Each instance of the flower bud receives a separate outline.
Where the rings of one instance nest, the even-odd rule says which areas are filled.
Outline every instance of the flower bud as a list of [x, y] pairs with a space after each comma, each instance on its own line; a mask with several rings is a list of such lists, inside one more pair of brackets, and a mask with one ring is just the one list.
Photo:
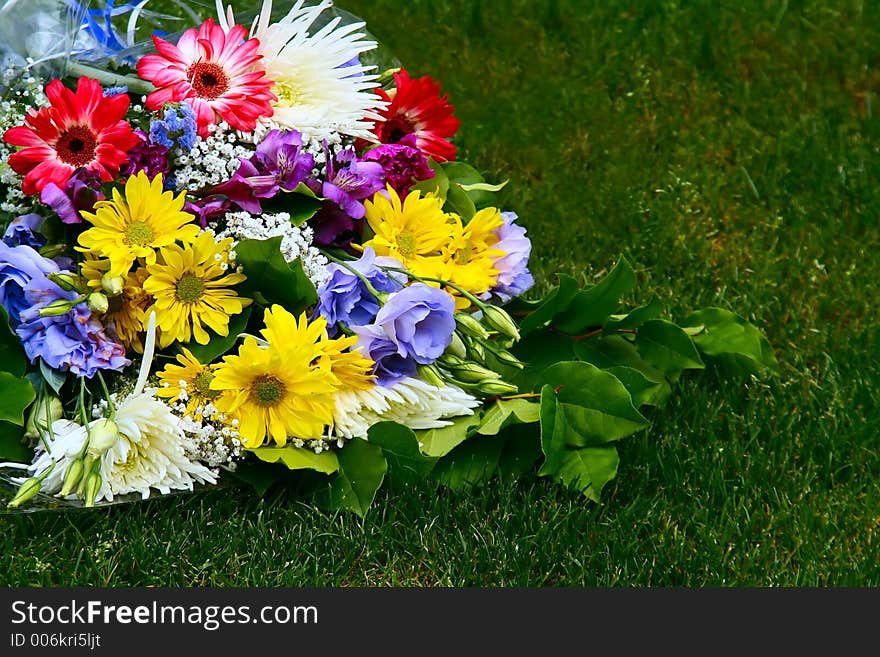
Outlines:
[[95, 469], [88, 474], [84, 491], [84, 501], [86, 507], [94, 507], [95, 499], [102, 485], [102, 479], [99, 470]]
[[106, 313], [109, 308], [109, 301], [106, 295], [100, 292], [93, 292], [88, 296], [87, 303], [90, 310], [95, 313], [100, 314]]
[[58, 299], [41, 308], [38, 312], [41, 317], [60, 316], [68, 313], [80, 300], [72, 300]]
[[481, 343], [470, 339], [467, 343], [466, 354], [467, 358], [478, 363], [485, 363], [486, 359], [486, 354], [485, 349]]
[[63, 498], [69, 495], [76, 489], [82, 478], [85, 468], [83, 461], [78, 459], [69, 465], [65, 475], [60, 493]]
[[501, 349], [493, 351], [492, 353], [496, 360], [501, 364], [516, 368], [520, 370], [524, 368], [524, 364], [509, 351]]
[[499, 307], [491, 305], [487, 305], [482, 308], [484, 320], [488, 326], [502, 334], [514, 340], [520, 340], [520, 335], [519, 330], [515, 322], [506, 311]]
[[460, 330], [466, 335], [481, 339], [488, 339], [490, 334], [480, 322], [471, 315], [464, 313], [455, 313], [455, 320]]
[[112, 420], [104, 418], [94, 421], [89, 427], [89, 442], [87, 450], [88, 454], [95, 458], [99, 458], [116, 443], [119, 437], [118, 425]]
[[449, 368], [455, 379], [468, 383], [480, 383], [484, 381], [491, 380], [500, 379], [500, 376], [495, 372], [481, 366], [475, 363], [467, 362]]
[[42, 432], [47, 431], [53, 422], [63, 417], [63, 408], [60, 400], [51, 394], [41, 398], [32, 406], [28, 419], [24, 436], [33, 439], [38, 438]]
[[107, 296], [116, 296], [121, 295], [124, 289], [125, 281], [121, 276], [113, 276], [109, 271], [101, 277], [101, 285], [102, 289]]
[[39, 492], [42, 483], [42, 479], [38, 477], [32, 477], [22, 483], [12, 500], [8, 502], [7, 507], [12, 508], [16, 508], [33, 497]]
[[47, 277], [65, 291], [79, 291], [80, 280], [69, 272], [50, 272]]
[[466, 346], [457, 332], [453, 332], [452, 340], [445, 353], [456, 357], [462, 359], [466, 357]]
[[418, 372], [421, 378], [428, 383], [437, 387], [442, 388], [446, 386], [446, 383], [435, 365], [418, 365]]
[[478, 384], [476, 387], [478, 391], [486, 395], [499, 395], [512, 394], [518, 392], [518, 387], [512, 384], [499, 380], [487, 380]]

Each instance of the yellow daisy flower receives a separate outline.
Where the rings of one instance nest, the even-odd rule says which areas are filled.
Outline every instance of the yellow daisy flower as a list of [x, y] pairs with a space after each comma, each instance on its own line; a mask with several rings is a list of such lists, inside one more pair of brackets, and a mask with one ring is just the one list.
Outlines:
[[180, 365], [170, 364], [166, 366], [164, 370], [158, 373], [161, 384], [157, 392], [158, 397], [167, 399], [171, 402], [186, 401], [186, 415], [198, 422], [202, 422], [204, 418], [204, 410], [207, 404], [214, 404], [224, 393], [220, 391], [211, 389], [210, 385], [214, 378], [215, 366], [202, 364], [188, 349], [183, 348], [182, 353], [177, 355], [177, 361]]
[[228, 273], [232, 237], [218, 242], [212, 233], [203, 232], [188, 246], [171, 245], [160, 248], [160, 260], [145, 267], [149, 275], [142, 288], [155, 298], [156, 324], [160, 330], [159, 343], [163, 349], [175, 341], [188, 342], [194, 337], [199, 344], [207, 344], [210, 339], [206, 326], [221, 336], [228, 336], [230, 316], [241, 313], [244, 307], [251, 303], [251, 299], [239, 297], [230, 287], [246, 280], [245, 274]]
[[265, 313], [267, 328], [262, 334], [271, 340], [267, 346], [261, 346], [254, 337], [247, 337], [236, 355], [227, 355], [217, 367], [210, 389], [232, 392], [216, 401], [219, 411], [239, 420], [238, 430], [244, 445], [253, 448], [260, 446], [269, 438], [278, 445], [285, 445], [289, 436], [304, 440], [321, 438], [325, 427], [332, 422], [335, 409], [335, 394], [339, 388], [339, 378], [332, 376], [333, 360], [325, 351], [325, 332], [320, 322], [309, 324], [304, 313], [299, 320], [280, 306], [275, 305]]
[[[108, 294], [109, 310], [101, 316], [105, 325], [111, 325], [120, 343], [138, 353], [143, 353], [143, 340], [148, 316], [146, 311], [154, 302], [153, 296], [144, 291], [143, 286], [148, 274], [145, 268], [139, 268], [120, 276], [123, 282], [121, 293], [114, 295]], [[89, 287], [96, 290], [102, 290], [102, 278], [110, 269], [111, 265], [108, 259], [87, 259], [81, 263], [81, 271]]]
[[151, 180], [142, 171], [126, 180], [123, 195], [118, 188], [113, 188], [112, 199], [96, 203], [94, 213], [82, 212], [82, 216], [94, 226], [79, 235], [78, 251], [111, 259], [113, 271], [127, 272], [136, 258], [144, 258], [149, 265], [156, 261], [156, 248], [172, 245], [176, 240], [190, 244], [199, 232], [198, 226], [192, 223], [193, 215], [182, 210], [185, 202], [185, 192], [175, 197], [171, 191], [163, 192], [163, 176], [159, 174]]
[[440, 251], [449, 241], [451, 216], [442, 210], [443, 200], [430, 192], [422, 197], [419, 191], [413, 191], [402, 201], [395, 190], [389, 184], [386, 196], [381, 191], [364, 203], [366, 210], [365, 219], [375, 235], [362, 246], [371, 246], [379, 256], [390, 256], [402, 262], [407, 269], [416, 273], [418, 269], [430, 268], [435, 269], [440, 260]]
[[[499, 240], [495, 231], [504, 224], [500, 211], [496, 208], [486, 208], [477, 212], [467, 224], [463, 225], [457, 214], [450, 230], [452, 237], [443, 251], [444, 261], [444, 278], [475, 295], [480, 295], [495, 286], [499, 272], [494, 265], [496, 259], [503, 256], [504, 252], [493, 247]], [[460, 309], [468, 307], [471, 303], [461, 296], [452, 288], [447, 289], [456, 298], [456, 307]]]

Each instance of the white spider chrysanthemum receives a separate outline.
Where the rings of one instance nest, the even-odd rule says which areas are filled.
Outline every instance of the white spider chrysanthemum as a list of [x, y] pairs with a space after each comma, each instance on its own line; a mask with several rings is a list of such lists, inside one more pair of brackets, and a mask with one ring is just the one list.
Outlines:
[[[275, 125], [300, 131], [307, 140], [323, 139], [335, 132], [374, 141], [371, 130], [374, 122], [383, 120], [377, 111], [386, 104], [373, 90], [378, 86], [378, 75], [371, 72], [376, 67], [360, 65], [359, 55], [376, 47], [377, 43], [366, 39], [363, 21], [340, 26], [341, 18], [337, 16], [312, 34], [310, 30], [323, 12], [333, 6], [332, 0], [323, 0], [316, 5], [306, 6], [303, 0], [298, 0], [285, 17], [274, 23], [270, 23], [272, 0], [265, 0], [251, 30], [251, 36], [259, 40], [260, 65], [265, 69], [267, 78], [275, 81], [271, 91], [279, 98], [272, 105], [274, 112], [270, 120]], [[235, 23], [231, 7], [223, 15], [222, 2], [218, 0], [219, 23], [227, 32]]]
[[364, 391], [344, 391], [336, 395], [336, 409], [331, 433], [344, 438], [366, 438], [369, 427], [380, 421], [394, 421], [415, 430], [437, 428], [453, 424], [448, 418], [472, 414], [481, 403], [472, 396], [458, 387], [450, 385], [439, 388], [420, 379], [407, 377], [390, 387], [376, 386]]

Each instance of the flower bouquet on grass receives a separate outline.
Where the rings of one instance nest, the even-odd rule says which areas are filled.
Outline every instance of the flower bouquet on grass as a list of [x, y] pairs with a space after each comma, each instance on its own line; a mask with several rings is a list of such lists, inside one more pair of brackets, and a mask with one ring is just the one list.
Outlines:
[[273, 483], [289, 483], [320, 506], [364, 514], [384, 480], [396, 487], [430, 477], [449, 487], [471, 486], [500, 473], [524, 474], [534, 470], [595, 500], [619, 468], [615, 442], [650, 426], [641, 408], [663, 404], [682, 373], [713, 361], [753, 374], [776, 369], [773, 351], [757, 329], [731, 311], [709, 307], [673, 324], [656, 301], [635, 308], [623, 305], [637, 284], [633, 268], [622, 258], [603, 280], [589, 286], [565, 274], [545, 297], [525, 299], [534, 282], [528, 267], [532, 246], [518, 215], [497, 206], [500, 188], [456, 157], [454, 108], [434, 80], [382, 62], [363, 23], [323, 2], [263, 3], [254, 16], [183, 0], [118, 4], [44, 0], [0, 4], [3, 71], [0, 111], [0, 205], [3, 227], [0, 249], [0, 456], [10, 509], [93, 506], [241, 481], [265, 492]]

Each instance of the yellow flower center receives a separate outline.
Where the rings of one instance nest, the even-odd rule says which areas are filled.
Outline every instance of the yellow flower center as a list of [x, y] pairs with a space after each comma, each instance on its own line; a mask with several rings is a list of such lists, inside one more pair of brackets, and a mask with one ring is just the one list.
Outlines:
[[276, 80], [272, 90], [278, 98], [278, 103], [284, 106], [294, 106], [302, 103], [305, 98], [305, 94], [296, 86], [291, 82], [286, 80], [284, 81]]
[[286, 387], [279, 379], [271, 375], [260, 375], [253, 380], [250, 387], [250, 399], [257, 404], [264, 407], [273, 406], [283, 398], [286, 392]]
[[405, 232], [400, 235], [397, 241], [398, 242], [397, 246], [400, 253], [404, 258], [412, 258], [416, 253], [417, 242], [415, 236], [412, 232]]
[[178, 300], [184, 303], [192, 303], [198, 300], [204, 292], [204, 285], [201, 279], [191, 272], [185, 272], [178, 281], [176, 287], [176, 296]]
[[126, 244], [142, 247], [148, 245], [153, 241], [154, 237], [152, 229], [144, 221], [135, 221], [128, 226], [124, 234], [124, 240]]
[[462, 265], [466, 265], [470, 262], [472, 255], [472, 247], [469, 243], [466, 247], [460, 249], [455, 252], [455, 260], [457, 264]]
[[207, 368], [203, 370], [193, 379], [192, 384], [196, 394], [202, 398], [209, 400], [215, 399], [221, 395], [222, 391], [210, 389], [210, 385], [215, 375]]

